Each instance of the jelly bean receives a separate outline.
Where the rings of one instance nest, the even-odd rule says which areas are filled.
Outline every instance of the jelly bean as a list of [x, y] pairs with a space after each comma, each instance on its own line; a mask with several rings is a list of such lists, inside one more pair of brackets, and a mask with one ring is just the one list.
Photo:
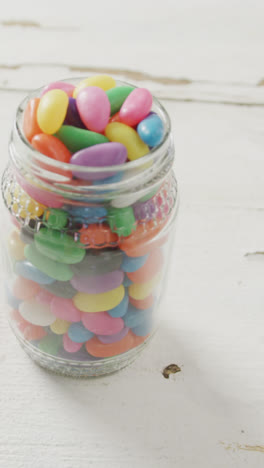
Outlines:
[[127, 238], [123, 238], [120, 243], [120, 248], [128, 255], [132, 257], [136, 257], [146, 255], [152, 250], [158, 247], [164, 243], [167, 238], [166, 236], [158, 237], [158, 234], [161, 230], [164, 227], [165, 223], [158, 224], [152, 220], [151, 220], [142, 224], [138, 224], [136, 230]]
[[24, 330], [26, 326], [30, 325], [31, 324], [22, 317], [17, 309], [15, 309], [10, 312], [10, 317], [16, 324], [17, 328], [21, 331], [23, 331]]
[[94, 86], [90, 86], [80, 90], [77, 95], [76, 100], [77, 107], [82, 121], [89, 130], [100, 133], [103, 132], [108, 122], [110, 115], [110, 103], [106, 94], [102, 89]]
[[[34, 242], [34, 233], [25, 226], [26, 227], [22, 227], [20, 233], [20, 237], [21, 241], [25, 244], [29, 244]], [[24, 246], [23, 248], [23, 253], [24, 251]], [[23, 256], [24, 258], [24, 255]]]
[[135, 283], [145, 283], [145, 282], [150, 280], [161, 270], [163, 262], [163, 257], [162, 252], [160, 249], [156, 249], [150, 253], [148, 258], [144, 265], [141, 268], [134, 272], [127, 273], [128, 278], [129, 278]]
[[57, 318], [50, 326], [51, 331], [56, 334], [61, 335], [67, 332], [71, 324], [71, 323], [65, 320]]
[[74, 219], [75, 222], [79, 222], [85, 224], [89, 224], [98, 222], [102, 221], [106, 219], [107, 211], [104, 207], [96, 206], [68, 206], [67, 209]]
[[26, 340], [31, 341], [39, 340], [43, 338], [47, 335], [47, 333], [43, 327], [35, 325], [29, 324], [23, 329], [23, 335]]
[[52, 135], [49, 135], [41, 133], [36, 135], [32, 138], [31, 144], [34, 148], [41, 153], [57, 161], [65, 163], [69, 163], [71, 157], [71, 153], [63, 143], [59, 139]]
[[74, 353], [78, 352], [81, 348], [82, 347], [82, 343], [73, 342], [69, 337], [67, 333], [63, 335], [63, 344], [64, 350], [68, 352], [69, 353]]
[[55, 296], [48, 291], [44, 289], [40, 289], [37, 295], [36, 294], [36, 299], [39, 303], [40, 302], [48, 304], [51, 304], [51, 302], [54, 297]]
[[71, 97], [75, 89], [75, 86], [69, 83], [68, 83], [61, 81], [55, 81], [57, 82], [53, 82], [45, 86], [41, 94], [41, 97], [49, 91], [54, 89], [58, 90], [57, 89], [64, 91], [69, 97]]
[[55, 296], [67, 299], [70, 299], [75, 295], [77, 291], [74, 289], [69, 281], [56, 281], [51, 284], [42, 285], [48, 292]]
[[57, 317], [70, 322], [79, 322], [81, 319], [81, 312], [75, 307], [73, 302], [71, 299], [67, 299], [58, 297], [54, 297], [51, 302], [51, 310], [53, 314]]
[[55, 315], [51, 311], [49, 305], [42, 303], [38, 303], [35, 299], [31, 299], [23, 302], [19, 305], [19, 312], [23, 318], [34, 325], [45, 326], [51, 325], [56, 319]]
[[125, 337], [119, 341], [114, 343], [105, 344], [101, 343], [97, 337], [94, 337], [89, 341], [85, 344], [86, 349], [88, 353], [96, 357], [109, 357], [117, 355], [125, 352], [134, 347], [134, 335], [129, 331]]
[[144, 265], [148, 258], [148, 255], [146, 255], [139, 257], [130, 257], [123, 253], [123, 259], [121, 267], [122, 270], [128, 273], [130, 273], [138, 270]]
[[41, 340], [38, 345], [38, 348], [42, 351], [48, 354], [56, 356], [62, 344], [62, 337], [59, 335], [54, 335], [48, 335]]
[[46, 222], [47, 226], [51, 228], [60, 230], [64, 228], [67, 224], [68, 220], [68, 213], [62, 209], [58, 209], [52, 208], [48, 213], [47, 211], [47, 215], [43, 217], [43, 222], [47, 221]]
[[152, 294], [141, 300], [137, 300], [131, 297], [129, 297], [129, 302], [135, 307], [142, 310], [147, 309], [153, 306], [155, 301], [155, 299], [153, 295]]
[[37, 122], [37, 110], [39, 105], [40, 99], [38, 98], [33, 98], [28, 101], [26, 108], [24, 112], [23, 121], [23, 131], [25, 136], [30, 143], [33, 137], [33, 136], [41, 132], [40, 128]]
[[[104, 179], [97, 180], [93, 182], [93, 185], [102, 185], [113, 184], [121, 181], [122, 179], [122, 175], [123, 175], [121, 171], [116, 173], [113, 176], [109, 177], [108, 177]], [[106, 193], [109, 191], [111, 191], [110, 188], [108, 190], [102, 191], [100, 192], [102, 193]]]
[[102, 89], [102, 90], [106, 91], [110, 89], [115, 87], [116, 84], [114, 79], [110, 76], [106, 75], [96, 75], [85, 79], [80, 82], [75, 89], [73, 95], [74, 98], [76, 98], [79, 92], [83, 89], [89, 86], [95, 86]]
[[129, 305], [128, 310], [126, 314], [123, 318], [126, 327], [133, 328], [138, 326], [149, 321], [152, 315], [152, 309], [150, 308], [151, 309], [140, 310], [131, 305]]
[[125, 294], [125, 290], [122, 285], [114, 289], [105, 293], [98, 294], [94, 294], [78, 293], [74, 296], [73, 301], [74, 305], [80, 310], [84, 312], [90, 312], [92, 313], [104, 311], [111, 309], [118, 305], [122, 300]]
[[111, 204], [113, 207], [120, 208], [126, 207], [134, 204], [140, 197], [140, 194], [139, 196], [137, 192], [136, 194], [128, 194], [124, 196], [117, 196], [113, 201], [112, 199]]
[[108, 141], [110, 140], [103, 135], [86, 129], [77, 128], [73, 126], [67, 125], [63, 125], [56, 134], [56, 135], [73, 154], [81, 150], [94, 145], [110, 142]]
[[17, 201], [13, 201], [12, 209], [14, 213], [19, 215], [20, 217], [25, 218], [29, 218], [34, 219], [37, 217], [41, 217], [43, 214], [46, 208], [47, 207], [43, 205], [38, 203], [27, 195], [26, 193], [21, 193], [19, 196]]
[[40, 128], [43, 132], [49, 134], [53, 134], [57, 132], [62, 125], [66, 115], [68, 104], [68, 96], [65, 91], [58, 89], [54, 89], [45, 93], [42, 97], [39, 104], [37, 111], [37, 121]]
[[[74, 154], [71, 158], [70, 163], [75, 165], [92, 167], [99, 168], [118, 165], [122, 164], [126, 161], [127, 157], [127, 151], [125, 146], [119, 143], [108, 142], [96, 145], [82, 150]], [[73, 174], [77, 177], [83, 179], [92, 180], [103, 179], [114, 175], [114, 172], [105, 172], [101, 171], [89, 172], [80, 172], [73, 169]]]
[[14, 309], [18, 309], [20, 304], [21, 304], [21, 300], [20, 300], [14, 296], [8, 287], [6, 287], [6, 296], [8, 305]]
[[136, 221], [137, 220], [148, 220], [154, 218], [155, 216], [156, 207], [154, 202], [151, 198], [150, 200], [143, 202], [139, 202], [134, 204], [133, 209]]
[[25, 245], [21, 239], [20, 240], [19, 233], [16, 231], [12, 231], [8, 240], [8, 248], [11, 258], [17, 261], [23, 260], [25, 258], [24, 255], [24, 249]]
[[147, 322], [142, 323], [139, 325], [131, 329], [132, 332], [136, 335], [142, 337], [144, 337], [150, 333], [153, 327], [153, 324], [151, 319], [147, 320], [145, 321]]
[[126, 276], [128, 275], [125, 275], [123, 283], [124, 287], [128, 287], [129, 286], [133, 283], [132, 280], [131, 280]]
[[75, 275], [79, 276], [98, 275], [108, 273], [119, 269], [121, 265], [122, 261], [122, 253], [118, 250], [105, 250], [100, 252], [95, 251], [87, 251], [86, 255], [82, 261], [78, 264], [71, 266], [71, 269]]
[[97, 294], [104, 293], [116, 288], [122, 284], [124, 278], [124, 274], [121, 270], [117, 270], [112, 272], [107, 273], [97, 276], [74, 276], [71, 281], [72, 286], [78, 291], [90, 294]]
[[109, 120], [109, 123], [119, 122], [119, 123], [121, 122], [120, 117], [120, 113], [119, 112], [115, 113]]
[[129, 95], [124, 102], [120, 110], [120, 118], [123, 123], [132, 127], [139, 123], [143, 119], [148, 115], [151, 109], [152, 103], [152, 96], [148, 89], [142, 88], [135, 88]]
[[98, 335], [97, 337], [103, 344], [107, 344], [114, 343], [118, 341], [119, 341], [126, 336], [129, 331], [129, 329], [128, 327], [124, 327], [121, 331], [112, 335]]
[[15, 273], [25, 278], [36, 282], [42, 285], [46, 284], [44, 285], [50, 284], [54, 282], [54, 279], [48, 275], [41, 271], [29, 261], [24, 260], [26, 261], [21, 261], [16, 263], [15, 268]]
[[31, 298], [38, 294], [40, 290], [40, 288], [39, 284], [31, 280], [18, 276], [15, 280], [12, 290], [14, 295], [15, 296], [19, 299], [23, 301]]
[[125, 295], [121, 302], [115, 307], [109, 310], [108, 309], [108, 313], [111, 317], [115, 318], [122, 317], [126, 314], [128, 306], [129, 300], [128, 294], [126, 292]]
[[68, 332], [68, 335], [70, 339], [74, 342], [79, 343], [83, 343], [91, 339], [94, 335], [94, 333], [93, 333], [86, 328], [84, 326], [81, 322], [77, 322], [79, 323], [74, 323], [70, 325]]
[[117, 233], [120, 237], [122, 236], [126, 237], [130, 235], [132, 231], [136, 229], [136, 222], [133, 211], [132, 207], [128, 206], [129, 207], [119, 208], [112, 207], [108, 209], [108, 215], [107, 219], [111, 229], [111, 231]]
[[133, 90], [134, 88], [130, 86], [120, 86], [118, 87], [113, 87], [107, 91], [106, 92], [107, 95], [110, 102], [111, 110], [111, 115], [117, 113], [128, 96]]
[[154, 197], [157, 192], [158, 191], [160, 187], [158, 187], [152, 190], [147, 192], [147, 194], [142, 197], [141, 197], [139, 201], [141, 202], [145, 202], [149, 200]]
[[59, 208], [63, 205], [63, 201], [62, 197], [55, 195], [53, 192], [45, 190], [42, 189], [38, 186], [33, 185], [31, 181], [30, 183], [24, 178], [19, 178], [19, 182], [21, 186], [28, 194], [30, 196], [35, 200], [40, 203], [51, 208]]
[[[31, 244], [26, 246], [24, 250], [25, 256], [34, 266], [47, 275], [52, 278], [56, 280], [63, 281], [67, 281], [71, 279], [73, 275], [68, 265], [64, 263], [60, 263], [47, 257], [37, 250], [34, 244]], [[45, 284], [49, 284], [48, 282]]]
[[119, 239], [117, 234], [112, 232], [109, 226], [104, 223], [99, 224], [92, 224], [87, 227], [83, 227], [80, 231], [80, 242], [85, 245], [86, 248], [90, 248], [99, 249], [109, 247], [115, 247], [119, 244]]
[[82, 314], [82, 322], [85, 327], [89, 330], [95, 334], [100, 335], [112, 335], [120, 332], [124, 327], [124, 322], [122, 318], [114, 318], [110, 316], [107, 312], [101, 312], [97, 313], [86, 313]]
[[65, 120], [63, 125], [68, 125], [76, 127], [83, 129], [85, 129], [85, 126], [81, 120], [77, 107], [76, 100], [70, 96], [69, 100], [68, 107]]
[[156, 113], [152, 113], [140, 122], [137, 127], [137, 131], [141, 139], [149, 146], [154, 147], [160, 144], [164, 136], [164, 125], [160, 117]]
[[146, 298], [151, 293], [158, 283], [160, 279], [160, 274], [158, 273], [150, 280], [144, 283], [134, 283], [130, 286], [128, 290], [129, 296], [137, 300], [141, 300]]
[[137, 159], [145, 155], [149, 152], [148, 146], [142, 141], [137, 133], [134, 129], [123, 123], [114, 122], [108, 124], [105, 129], [105, 134], [108, 139], [113, 142], [118, 142], [123, 144], [127, 149], [127, 156], [130, 161]]
[[[46, 228], [42, 228], [39, 232], [34, 235], [35, 245], [38, 251], [45, 256], [52, 260], [56, 262], [60, 262], [63, 264], [71, 264], [78, 263], [84, 258], [85, 254], [85, 250], [81, 248], [81, 244], [65, 233], [55, 230]], [[70, 278], [64, 279], [66, 280]], [[60, 279], [64, 280], [63, 278]]]

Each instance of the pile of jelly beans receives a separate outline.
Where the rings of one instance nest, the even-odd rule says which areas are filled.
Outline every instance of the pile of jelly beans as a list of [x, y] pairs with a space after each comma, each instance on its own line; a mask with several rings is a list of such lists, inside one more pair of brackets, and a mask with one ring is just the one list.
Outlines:
[[[105, 204], [71, 203], [65, 199], [56, 204], [48, 191], [44, 196], [36, 186], [33, 192], [28, 189], [29, 185], [16, 179], [6, 187], [4, 196], [15, 226], [9, 238], [9, 252], [15, 276], [7, 289], [8, 301], [12, 309], [11, 318], [25, 339], [41, 351], [56, 356], [78, 360], [94, 360], [118, 355], [138, 346], [146, 340], [153, 328], [153, 313], [157, 298], [155, 292], [161, 279], [164, 262], [163, 246], [167, 236], [158, 236], [166, 222], [164, 218], [170, 210], [166, 189], [162, 187], [153, 191], [143, 198], [117, 207], [114, 203]], [[103, 75], [82, 80], [77, 87], [65, 82], [54, 82], [44, 88], [40, 97], [29, 100], [24, 113], [23, 129], [26, 138], [36, 150], [55, 160], [81, 166], [102, 167], [118, 165], [142, 157], [162, 141], [164, 134], [163, 122], [158, 115], [152, 112], [152, 95], [147, 89], [124, 86], [117, 86], [113, 78]], [[87, 179], [87, 184], [107, 179], [114, 175], [100, 171]], [[71, 175], [72, 179], [85, 178], [83, 174], [75, 170]]]

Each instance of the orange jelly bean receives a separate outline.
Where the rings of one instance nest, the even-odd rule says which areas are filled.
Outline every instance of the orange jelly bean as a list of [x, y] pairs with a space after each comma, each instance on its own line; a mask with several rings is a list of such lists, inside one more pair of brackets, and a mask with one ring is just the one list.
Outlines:
[[94, 337], [88, 341], [87, 341], [85, 346], [88, 353], [96, 357], [109, 357], [117, 355], [125, 352], [134, 347], [134, 339], [135, 335], [132, 334], [130, 330], [125, 337], [119, 341], [114, 343], [104, 344], [96, 337]]
[[159, 272], [162, 266], [163, 261], [163, 257], [162, 252], [160, 249], [155, 249], [157, 250], [152, 251], [144, 265], [139, 269], [133, 272], [127, 273], [128, 278], [135, 283], [143, 283], [149, 281], [155, 274]]
[[13, 294], [17, 299], [22, 300], [22, 301], [27, 300], [37, 295], [40, 290], [40, 288], [39, 284], [31, 280], [18, 276], [15, 281], [13, 287], [13, 291], [12, 289]]
[[129, 302], [135, 307], [139, 309], [144, 310], [150, 308], [154, 303], [154, 297], [152, 294], [147, 297], [143, 299], [139, 300], [137, 300], [131, 297], [129, 297]]
[[55, 136], [41, 133], [36, 135], [32, 139], [31, 143], [34, 148], [41, 153], [55, 160], [65, 163], [69, 163], [71, 156], [71, 154], [67, 147], [57, 138]]
[[104, 223], [100, 224], [90, 224], [87, 228], [83, 227], [80, 231], [80, 242], [85, 245], [89, 248], [93, 248], [97, 249], [114, 246], [118, 245], [118, 235], [115, 233], [113, 233], [108, 225]]
[[120, 244], [120, 248], [129, 256], [136, 257], [145, 255], [150, 252], [154, 249], [162, 245], [167, 239], [166, 235], [154, 241], [152, 240], [161, 230], [164, 226], [166, 222], [160, 223], [157, 227], [153, 220], [152, 220], [144, 224], [138, 224], [136, 229], [128, 238], [123, 238]]
[[30, 143], [35, 134], [41, 133], [42, 132], [37, 122], [37, 111], [40, 100], [39, 98], [32, 98], [28, 103], [25, 110], [24, 115], [23, 125], [23, 129], [25, 136]]
[[120, 117], [120, 115], [118, 111], [117, 113], [112, 116], [109, 121], [109, 123], [116, 122], [121, 122]]

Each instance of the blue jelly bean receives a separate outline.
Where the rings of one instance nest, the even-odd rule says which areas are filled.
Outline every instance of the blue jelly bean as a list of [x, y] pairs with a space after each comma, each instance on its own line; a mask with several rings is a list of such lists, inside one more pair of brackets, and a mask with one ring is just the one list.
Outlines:
[[145, 263], [148, 257], [148, 254], [140, 257], [130, 257], [123, 253], [123, 261], [121, 267], [121, 268], [124, 272], [128, 272], [128, 273], [136, 271], [142, 267]]
[[115, 307], [107, 311], [110, 316], [114, 318], [122, 317], [126, 314], [129, 302], [129, 297], [127, 291], [122, 301]]
[[29, 261], [25, 260], [26, 261], [21, 261], [16, 263], [15, 266], [15, 273], [25, 278], [33, 281], [38, 283], [39, 284], [51, 284], [56, 280], [54, 279], [42, 272], [33, 265]]
[[163, 122], [159, 116], [154, 113], [152, 113], [149, 115], [139, 123], [137, 127], [137, 131], [141, 139], [149, 146], [154, 147], [161, 143], [164, 135], [164, 126]]
[[119, 182], [121, 181], [123, 174], [122, 172], [117, 172], [117, 173], [113, 175], [110, 177], [104, 179], [98, 180], [93, 181], [93, 185], [105, 185], [114, 183]]
[[11, 307], [16, 310], [18, 310], [19, 305], [22, 301], [18, 299], [13, 295], [8, 287], [6, 287], [6, 291], [7, 301], [10, 307]]
[[130, 286], [133, 282], [132, 280], [128, 278], [126, 274], [125, 275], [123, 282], [123, 286], [126, 287]]
[[126, 326], [132, 328], [136, 327], [142, 324], [151, 319], [152, 313], [152, 308], [141, 310], [137, 308], [130, 304], [129, 303], [128, 309], [126, 314], [123, 318], [125, 325]]
[[151, 332], [153, 325], [152, 320], [150, 319], [146, 320], [146, 321], [135, 327], [131, 328], [132, 332], [137, 336], [139, 336], [143, 337], [147, 335]]
[[79, 222], [85, 224], [92, 224], [104, 221], [106, 219], [107, 211], [104, 207], [99, 207], [91, 206], [93, 207], [81, 206], [69, 206], [68, 205], [67, 210], [69, 212], [76, 222]]
[[83, 343], [91, 339], [94, 335], [94, 334], [84, 327], [84, 326], [81, 322], [77, 322], [71, 324], [68, 330], [68, 335], [70, 339], [74, 342], [79, 343]]

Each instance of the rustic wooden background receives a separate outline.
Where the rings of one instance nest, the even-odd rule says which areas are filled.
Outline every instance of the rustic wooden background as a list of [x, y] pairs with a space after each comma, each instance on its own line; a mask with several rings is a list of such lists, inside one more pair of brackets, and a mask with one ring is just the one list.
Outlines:
[[[105, 72], [151, 89], [162, 101], [171, 115], [176, 147], [175, 171], [179, 182], [181, 202], [167, 293], [162, 305], [163, 324], [152, 343], [137, 362], [119, 373], [94, 380], [75, 380], [52, 375], [33, 364], [21, 350], [6, 323], [3, 301], [0, 323], [0, 466], [7, 468], [125, 468], [262, 468], [264, 461], [264, 288], [264, 255], [247, 255], [264, 249], [264, 5], [262, 0], [241, 1], [193, 0], [184, 2], [176, 0], [122, 2], [118, 0], [94, 2], [77, 0], [73, 2], [19, 0], [3, 2], [0, 13], [0, 169], [4, 168], [8, 157], [7, 145], [16, 107], [27, 91], [56, 79]], [[161, 370], [170, 363], [176, 363], [182, 370], [166, 380]]]

